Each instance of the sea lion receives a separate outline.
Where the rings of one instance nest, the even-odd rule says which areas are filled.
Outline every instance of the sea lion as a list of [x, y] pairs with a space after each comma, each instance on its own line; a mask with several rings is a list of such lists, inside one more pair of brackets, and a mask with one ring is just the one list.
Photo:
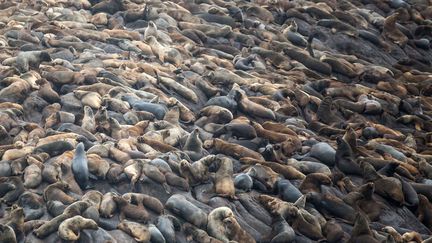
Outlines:
[[157, 218], [157, 227], [160, 231], [167, 242], [176, 242], [175, 231], [180, 229], [180, 222], [178, 222], [177, 218], [174, 217], [170, 215], [162, 215]]
[[204, 155], [209, 154], [204, 150], [203, 149], [203, 144], [200, 138], [199, 137], [199, 131], [198, 129], [194, 129], [190, 134], [186, 140], [185, 145], [184, 143], [183, 149], [190, 158], [195, 161], [202, 158]]
[[424, 195], [420, 194], [418, 194], [419, 201], [418, 210], [417, 208], [418, 216], [419, 220], [429, 229], [431, 229], [432, 227], [432, 215], [431, 213], [432, 205], [429, 201]]
[[291, 203], [285, 202], [277, 198], [272, 197], [267, 195], [260, 195], [258, 198], [259, 202], [269, 211], [274, 215], [279, 216], [287, 220], [287, 221], [293, 228], [306, 236], [311, 239], [318, 239], [322, 238], [321, 226], [316, 218], [303, 208], [298, 206], [300, 206], [300, 201], [305, 201], [305, 196], [302, 196], [295, 204]]
[[102, 217], [111, 218], [114, 214], [117, 208], [117, 205], [114, 199], [115, 194], [113, 192], [109, 192], [105, 194], [104, 194], [101, 201], [99, 210]]
[[148, 221], [150, 216], [146, 209], [142, 207], [131, 204], [125, 199], [117, 195], [113, 195], [113, 199], [117, 206], [120, 212], [120, 217], [119, 215], [120, 220], [127, 218], [140, 222], [144, 223]]
[[251, 190], [253, 185], [253, 182], [252, 177], [245, 173], [239, 173], [234, 179], [234, 184], [236, 188], [241, 190], [247, 192]]
[[68, 205], [78, 200], [76, 200], [76, 199], [71, 196], [66, 194], [65, 191], [70, 189], [69, 185], [65, 182], [60, 181], [52, 184], [51, 184], [44, 189], [43, 193], [43, 197], [45, 201], [49, 201], [56, 200]]
[[233, 165], [231, 159], [227, 158], [228, 157], [224, 157], [219, 160], [219, 167], [217, 171], [216, 171], [214, 183], [215, 187], [215, 191], [219, 196], [233, 198], [235, 197], [235, 190], [233, 176]]
[[92, 187], [90, 184], [89, 179], [88, 161], [85, 152], [84, 144], [82, 142], [77, 145], [75, 153], [72, 161], [72, 165], [71, 166], [74, 177], [76, 181], [82, 189], [88, 189]]
[[90, 205], [88, 202], [78, 201], [74, 203], [73, 203], [66, 208], [63, 213], [59, 215], [47, 222], [42, 225], [32, 232], [39, 238], [44, 238], [50, 234], [58, 230], [60, 224], [65, 221], [65, 220], [74, 216], [82, 214]]
[[396, 22], [400, 17], [402, 15], [402, 11], [398, 10], [396, 10], [393, 14], [387, 17], [384, 22], [383, 30], [382, 35], [386, 38], [399, 45], [403, 48], [407, 44], [408, 40], [408, 37], [396, 26]]
[[78, 240], [80, 237], [80, 231], [84, 229], [91, 229], [95, 230], [99, 228], [97, 224], [94, 220], [90, 219], [84, 218], [81, 216], [77, 215], [75, 216], [67, 219], [60, 224], [58, 229], [59, 235], [60, 238], [71, 241]]
[[122, 197], [131, 202], [138, 205], [138, 206], [142, 205], [146, 207], [159, 214], [163, 212], [164, 207], [160, 200], [154, 197], [140, 193], [126, 193], [122, 195]]
[[264, 160], [261, 154], [258, 153], [240, 145], [226, 142], [220, 139], [214, 139], [212, 140], [206, 140], [204, 143], [204, 148], [209, 149], [213, 147], [216, 152], [226, 154], [224, 155], [232, 156], [235, 158], [239, 159], [245, 157], [249, 157], [260, 160]]
[[194, 240], [198, 242], [215, 243], [221, 243], [224, 241], [221, 241], [213, 237], [209, 236], [207, 232], [192, 225], [188, 223], [186, 223], [183, 225], [185, 233], [189, 236], [190, 235]]
[[232, 216], [224, 219], [223, 218], [223, 222], [225, 226], [225, 230], [227, 237], [231, 240], [239, 242], [255, 242], [255, 239], [243, 229], [241, 227], [234, 216]]
[[207, 233], [208, 231], [209, 235], [214, 237], [224, 242], [228, 242], [230, 240], [228, 237], [227, 232], [228, 234], [227, 229], [224, 224], [224, 220], [230, 217], [235, 217], [231, 209], [227, 207], [218, 207], [210, 212], [208, 216]]
[[39, 68], [39, 65], [43, 62], [48, 62], [53, 61], [47, 51], [30, 51], [28, 52], [20, 52], [17, 56], [16, 61], [16, 65], [19, 71], [22, 73], [29, 71], [30, 67], [35, 68]]
[[17, 243], [17, 241], [16, 236], [14, 231], [10, 226], [2, 224], [0, 224], [0, 239], [2, 242]]
[[123, 220], [123, 221], [119, 223], [117, 227], [121, 230], [130, 235], [138, 242], [149, 242], [151, 237], [150, 231], [149, 230], [146, 226], [139, 223], [133, 222], [134, 221]]
[[207, 226], [207, 216], [201, 209], [189, 202], [184, 196], [177, 194], [172, 196], [166, 201], [165, 207], [174, 213], [182, 218], [198, 227], [205, 227], [206, 224]]
[[201, 160], [196, 161], [191, 164], [186, 160], [181, 160], [179, 166], [180, 175], [188, 180], [189, 185], [196, 185], [196, 184], [208, 181], [210, 177], [209, 174], [209, 167], [217, 160], [216, 156], [212, 155], [209, 155], [205, 157], [200, 159]]
[[249, 100], [243, 90], [239, 89], [238, 91], [237, 89], [237, 94], [236, 98], [238, 103], [239, 108], [241, 111], [254, 116], [266, 119], [276, 120], [276, 117], [273, 111], [263, 106]]
[[330, 177], [324, 174], [320, 173], [312, 173], [307, 175], [306, 175], [305, 179], [302, 182], [299, 187], [299, 189], [302, 193], [315, 192], [321, 192], [321, 185], [331, 185], [332, 181]]
[[361, 166], [363, 169], [363, 177], [366, 182], [374, 182], [375, 186], [375, 190], [377, 194], [395, 201], [401, 204], [404, 203], [404, 194], [402, 190], [402, 185], [399, 179], [394, 178], [381, 175], [376, 172], [372, 165], [366, 162], [361, 162]]
[[366, 217], [360, 212], [358, 213], [357, 213], [355, 221], [353, 230], [352, 230], [349, 242], [369, 242], [378, 243], [379, 241], [374, 238], [371, 230], [369, 227], [368, 221]]

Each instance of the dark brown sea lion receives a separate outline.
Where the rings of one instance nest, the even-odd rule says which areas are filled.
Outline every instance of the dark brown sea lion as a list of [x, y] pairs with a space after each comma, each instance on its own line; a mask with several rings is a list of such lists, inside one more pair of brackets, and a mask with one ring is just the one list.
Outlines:
[[113, 195], [113, 200], [115, 201], [120, 212], [120, 219], [128, 218], [140, 222], [147, 222], [150, 216], [146, 209], [143, 208], [129, 203], [128, 202], [127, 200], [119, 196], [115, 195], [114, 197]]

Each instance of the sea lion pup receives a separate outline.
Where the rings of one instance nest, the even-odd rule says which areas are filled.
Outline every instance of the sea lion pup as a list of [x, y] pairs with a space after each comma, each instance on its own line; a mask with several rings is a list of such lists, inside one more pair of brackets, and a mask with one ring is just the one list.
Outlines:
[[89, 177], [88, 162], [85, 151], [84, 145], [81, 141], [77, 146], [76, 149], [72, 162], [71, 166], [74, 177], [76, 181], [79, 185], [81, 189], [89, 189], [93, 186], [90, 185]]
[[101, 12], [104, 12], [112, 15], [119, 11], [124, 11], [126, 10], [126, 6], [124, 5], [123, 1], [119, 0], [103, 0], [105, 1], [101, 1], [91, 7], [91, 11], [93, 15], [94, 14]]
[[391, 15], [386, 18], [384, 22], [382, 34], [384, 38], [386, 38], [393, 42], [397, 44], [401, 47], [404, 48], [408, 41], [408, 37], [397, 27], [396, 23], [398, 19], [400, 19], [401, 15], [403, 15], [402, 10], [398, 9]]
[[215, 191], [218, 196], [231, 198], [235, 198], [235, 190], [233, 176], [233, 165], [231, 160], [227, 157], [222, 157], [219, 161], [219, 167], [215, 174], [214, 184], [215, 188]]
[[235, 97], [238, 104], [239, 109], [243, 112], [247, 114], [265, 119], [269, 119], [274, 120], [276, 119], [275, 113], [271, 110], [261, 105], [251, 101], [247, 98], [245, 91], [244, 91], [240, 89], [236, 90], [236, 97]]
[[203, 144], [200, 138], [199, 137], [199, 129], [195, 128], [190, 134], [187, 139], [184, 146], [183, 147], [183, 151], [194, 161], [201, 159], [203, 156], [208, 155], [207, 151], [203, 149]]
[[44, 189], [43, 193], [43, 197], [46, 202], [49, 201], [56, 200], [68, 205], [76, 201], [76, 199], [71, 196], [67, 195], [64, 191], [69, 190], [69, 186], [70, 185], [65, 182], [59, 181], [49, 185]]
[[73, 203], [66, 208], [63, 213], [57, 216], [49, 221], [45, 223], [35, 230], [32, 232], [39, 238], [44, 238], [51, 234], [52, 233], [58, 230], [60, 224], [67, 219], [72, 217], [78, 215], [82, 214], [90, 205], [90, 203], [81, 201], [76, 201], [78, 202]]
[[367, 219], [365, 215], [361, 212], [358, 212], [356, 216], [355, 222], [351, 234], [350, 238], [348, 242], [352, 243], [357, 242], [365, 242], [378, 243], [379, 241], [374, 238], [371, 229], [369, 228], [369, 224]]
[[402, 205], [405, 201], [404, 198], [404, 193], [403, 193], [401, 181], [399, 179], [378, 174], [372, 165], [368, 162], [362, 161], [360, 165], [363, 170], [363, 178], [365, 182], [373, 182], [375, 185], [375, 192], [380, 195], [386, 198], [390, 199]]
[[420, 222], [422, 222], [430, 231], [432, 228], [432, 205], [429, 201], [428, 198], [421, 194], [418, 194], [419, 202], [419, 204], [417, 210], [418, 218]]
[[228, 156], [231, 156], [237, 159], [243, 158], [244, 157], [248, 157], [263, 161], [264, 159], [261, 154], [260, 154], [245, 147], [237, 144], [229, 143], [222, 140], [215, 138], [217, 139], [207, 140], [204, 143], [204, 148], [208, 149], [213, 148], [214, 148], [215, 152], [224, 154]]
[[86, 130], [92, 133], [95, 133], [96, 131], [96, 123], [93, 111], [89, 106], [84, 106], [84, 116], [82, 120], [82, 123], [81, 127]]
[[77, 215], [67, 219], [60, 224], [58, 230], [59, 237], [64, 240], [70, 241], [74, 241], [79, 239], [80, 237], [80, 231], [84, 229], [91, 229], [95, 230], [99, 229], [97, 224], [94, 220], [90, 219], [84, 218], [81, 216]]
[[15, 233], [13, 229], [9, 226], [4, 224], [0, 224], [0, 241], [2, 242], [13, 243], [17, 243], [17, 241]]
[[150, 242], [151, 235], [149, 230], [146, 226], [139, 223], [134, 222], [126, 220], [124, 220], [118, 224], [117, 228], [123, 231], [133, 237], [138, 242]]
[[277, 198], [272, 197], [267, 195], [258, 195], [258, 201], [270, 212], [276, 216], [280, 216], [285, 219], [286, 219], [289, 224], [297, 231], [311, 239], [316, 240], [321, 239], [322, 237], [321, 227], [317, 218], [304, 209], [305, 196], [300, 197], [294, 204], [292, 203], [285, 202]]
[[38, 69], [40, 64], [43, 62], [48, 62], [53, 61], [47, 51], [29, 51], [27, 52], [20, 52], [17, 57], [16, 60], [16, 66], [18, 70], [22, 73], [28, 72], [30, 68], [33, 68]]
[[8, 177], [0, 177], [0, 186], [1, 190], [0, 190], [2, 197], [0, 201], [5, 203], [9, 205], [13, 202], [17, 200], [25, 191], [24, 185], [22, 179], [18, 176], [10, 176]]
[[191, 164], [186, 160], [181, 160], [179, 166], [180, 175], [186, 179], [188, 181], [189, 185], [193, 186], [198, 184], [200, 183], [207, 182], [210, 178], [209, 172], [209, 168], [214, 162], [218, 160], [216, 156], [214, 155], [209, 155], [205, 157], [204, 157], [199, 160], [194, 162]]
[[119, 217], [121, 221], [122, 220], [126, 218], [128, 218], [138, 222], [142, 222], [145, 223], [149, 220], [150, 216], [146, 209], [142, 207], [131, 204], [125, 199], [117, 195], [113, 195], [113, 199], [116, 203], [118, 209], [119, 209], [120, 213]]
[[329, 186], [333, 183], [330, 177], [322, 173], [312, 173], [307, 175], [306, 175], [305, 179], [302, 182], [299, 187], [299, 190], [304, 194], [310, 192], [321, 192], [321, 185], [325, 185]]
[[160, 202], [160, 200], [154, 197], [145, 194], [139, 193], [126, 193], [121, 196], [126, 200], [139, 206], [144, 206], [159, 214], [163, 212], [164, 205]]
[[226, 242], [230, 241], [227, 234], [228, 233], [223, 221], [229, 217], [235, 217], [234, 214], [230, 208], [226, 207], [219, 207], [215, 209], [214, 209], [210, 212], [208, 216], [207, 231], [209, 235], [214, 237], [224, 242]]
[[190, 223], [200, 228], [204, 228], [207, 224], [207, 216], [204, 211], [199, 208], [189, 201], [187, 200], [185, 196], [179, 194], [175, 194], [168, 199], [165, 204], [165, 207], [174, 213]]
[[179, 220], [175, 217], [171, 215], [162, 215], [158, 217], [157, 216], [156, 225], [157, 227], [160, 231], [164, 238], [166, 242], [176, 242], [176, 235], [175, 231], [179, 231], [181, 228], [181, 224]]

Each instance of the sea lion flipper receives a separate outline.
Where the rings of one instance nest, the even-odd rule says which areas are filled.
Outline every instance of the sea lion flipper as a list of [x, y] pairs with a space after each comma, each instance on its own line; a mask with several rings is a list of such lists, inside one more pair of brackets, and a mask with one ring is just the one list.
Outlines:
[[93, 180], [98, 180], [98, 177], [91, 173], [89, 173], [89, 178]]

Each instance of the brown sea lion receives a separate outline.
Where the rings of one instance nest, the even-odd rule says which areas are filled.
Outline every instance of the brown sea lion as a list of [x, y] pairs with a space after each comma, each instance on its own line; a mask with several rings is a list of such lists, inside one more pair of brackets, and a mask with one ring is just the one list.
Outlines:
[[119, 196], [115, 195], [114, 197], [113, 195], [113, 200], [116, 202], [117, 206], [120, 211], [120, 219], [128, 218], [139, 222], [146, 222], [148, 221], [150, 216], [146, 209], [143, 208], [129, 203], [123, 198]]
[[332, 184], [332, 181], [330, 177], [322, 173], [313, 173], [306, 175], [306, 176], [302, 182], [299, 187], [299, 189], [302, 193], [315, 192], [321, 192], [321, 185], [326, 185], [328, 186]]
[[68, 195], [64, 192], [69, 189], [69, 185], [65, 182], [58, 181], [48, 186], [44, 189], [43, 197], [46, 202], [52, 200], [60, 201], [61, 202], [68, 205], [71, 204], [77, 200], [71, 196]]
[[133, 222], [134, 221], [123, 220], [123, 221], [119, 223], [117, 227], [121, 230], [130, 235], [138, 242], [150, 242], [150, 239], [151, 235], [149, 230], [146, 226], [139, 223]]
[[219, 167], [215, 174], [215, 178], [214, 182], [215, 190], [216, 194], [223, 197], [235, 198], [235, 190], [233, 176], [233, 165], [231, 159], [227, 158], [228, 157], [224, 157], [219, 160]]
[[378, 243], [379, 241], [374, 238], [371, 230], [369, 227], [368, 221], [365, 215], [364, 216], [361, 212], [357, 213], [357, 214], [353, 230], [352, 230], [350, 238], [348, 242], [365, 242]]
[[224, 155], [232, 156], [235, 158], [239, 159], [245, 157], [249, 157], [260, 160], [264, 160], [262, 156], [262, 155], [243, 146], [236, 144], [226, 142], [220, 139], [214, 139], [212, 140], [208, 140], [204, 142], [204, 148], [208, 149], [213, 148], [214, 148], [216, 152], [226, 154]]

